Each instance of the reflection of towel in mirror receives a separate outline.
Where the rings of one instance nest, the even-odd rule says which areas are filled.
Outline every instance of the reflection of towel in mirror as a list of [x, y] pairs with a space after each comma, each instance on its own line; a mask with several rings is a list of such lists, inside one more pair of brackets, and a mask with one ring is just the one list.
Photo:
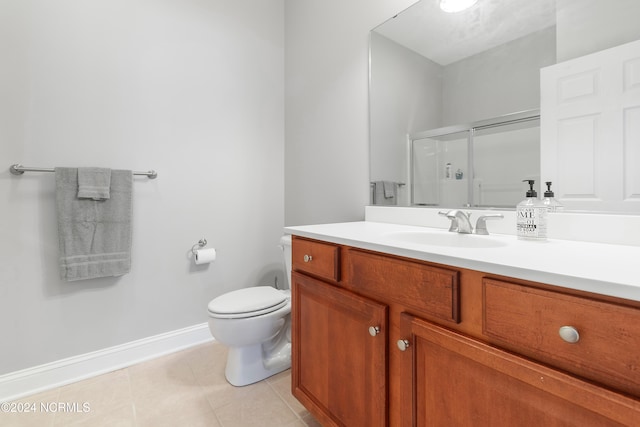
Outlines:
[[396, 194], [396, 183], [394, 182], [387, 181], [383, 181], [384, 195], [385, 198], [395, 198]]
[[390, 181], [375, 181], [374, 184], [374, 205], [397, 205], [397, 183]]

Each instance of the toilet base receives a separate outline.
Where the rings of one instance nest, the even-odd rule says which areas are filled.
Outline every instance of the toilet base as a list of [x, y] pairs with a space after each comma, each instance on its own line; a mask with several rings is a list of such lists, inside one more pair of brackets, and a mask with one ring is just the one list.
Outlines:
[[240, 347], [230, 347], [228, 352], [225, 373], [226, 378], [229, 383], [235, 386], [245, 386], [260, 381], [283, 371], [291, 367], [291, 344], [288, 342], [275, 351], [265, 357], [262, 344]]

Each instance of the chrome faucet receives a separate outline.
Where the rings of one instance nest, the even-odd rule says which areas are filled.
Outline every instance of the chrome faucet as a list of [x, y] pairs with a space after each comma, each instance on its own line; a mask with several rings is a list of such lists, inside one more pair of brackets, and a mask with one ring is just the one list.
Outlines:
[[478, 217], [476, 224], [476, 229], [475, 233], [481, 235], [489, 235], [489, 233], [486, 224], [486, 220], [491, 219], [500, 219], [504, 218], [503, 214], [488, 214]]
[[[452, 210], [448, 211], [440, 211], [439, 215], [445, 216], [452, 221], [449, 229], [450, 232], [457, 232], [463, 234], [472, 234], [474, 231], [470, 219], [471, 213], [466, 213], [461, 210]], [[486, 220], [491, 219], [500, 219], [504, 217], [502, 214], [488, 214], [479, 216], [476, 223], [475, 233], [481, 235], [489, 235], [486, 224]]]
[[451, 220], [451, 225], [448, 231], [457, 232], [463, 234], [470, 234], [474, 231], [470, 221], [470, 213], [468, 214], [463, 211], [459, 210], [452, 210], [447, 212], [439, 212], [439, 214], [445, 216]]

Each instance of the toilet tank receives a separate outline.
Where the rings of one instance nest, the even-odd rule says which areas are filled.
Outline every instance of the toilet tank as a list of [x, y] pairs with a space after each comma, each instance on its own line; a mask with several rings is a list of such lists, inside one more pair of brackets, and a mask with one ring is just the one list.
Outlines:
[[291, 289], [291, 280], [292, 258], [292, 250], [291, 235], [284, 235], [281, 239], [281, 245], [283, 252], [284, 261], [285, 267], [285, 281], [287, 282], [285, 285], [285, 289]]

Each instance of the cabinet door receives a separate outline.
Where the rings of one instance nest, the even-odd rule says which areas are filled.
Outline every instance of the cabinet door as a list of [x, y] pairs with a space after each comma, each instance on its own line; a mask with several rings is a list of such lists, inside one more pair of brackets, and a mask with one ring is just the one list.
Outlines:
[[387, 337], [387, 307], [307, 276], [293, 272], [292, 277], [293, 286], [292, 325], [292, 394], [308, 408], [324, 426], [373, 427], [387, 425], [386, 365]]
[[401, 334], [407, 346], [402, 358], [403, 426], [447, 426], [466, 427], [489, 426], [493, 427], [532, 426], [636, 426], [640, 417], [640, 402], [578, 379], [569, 375], [453, 332], [407, 314], [401, 314]]

